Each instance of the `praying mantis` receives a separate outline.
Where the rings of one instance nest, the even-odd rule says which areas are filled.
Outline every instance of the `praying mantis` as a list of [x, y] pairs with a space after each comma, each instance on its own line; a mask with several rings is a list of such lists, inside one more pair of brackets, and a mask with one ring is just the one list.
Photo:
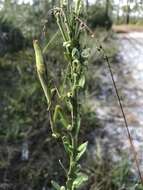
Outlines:
[[[79, 96], [84, 90], [86, 79], [85, 73], [87, 69], [87, 62], [89, 53], [86, 48], [83, 48], [80, 43], [80, 36], [82, 32], [80, 24], [76, 17], [80, 15], [81, 9], [83, 4], [82, 0], [77, 0], [75, 4], [75, 8], [72, 7], [68, 0], [61, 1], [61, 6], [53, 9], [53, 13], [55, 17], [56, 22], [63, 40], [63, 45], [64, 55], [67, 62], [67, 67], [63, 84], [67, 87], [61, 91], [59, 91], [57, 87], [56, 87], [50, 83], [50, 76], [47, 75], [46, 68], [44, 61], [43, 55], [47, 50], [54, 39], [56, 38], [56, 34], [52, 39], [46, 46], [43, 50], [40, 46], [38, 41], [34, 39], [33, 44], [35, 52], [36, 65], [38, 77], [42, 87], [45, 96], [47, 101], [51, 128], [53, 137], [61, 139], [69, 160], [69, 166], [68, 170], [64, 169], [66, 174], [66, 181], [64, 186], [60, 186], [57, 182], [53, 181], [51, 183], [55, 190], [75, 190], [79, 188], [82, 184], [88, 180], [87, 175], [81, 172], [81, 168], [79, 162], [80, 159], [85, 152], [88, 144], [87, 141], [80, 145], [78, 141], [78, 137], [81, 124], [81, 114], [80, 112], [81, 108]], [[54, 101], [55, 95], [57, 100], [58, 101]], [[63, 164], [61, 168], [64, 168]]]
[[[33, 44], [35, 52], [36, 63], [37, 73], [44, 93], [47, 101], [51, 128], [52, 132], [52, 136], [56, 138], [61, 138], [66, 152], [68, 156], [69, 160], [69, 168], [65, 169], [61, 162], [60, 163], [66, 174], [66, 181], [64, 185], [60, 186], [57, 182], [53, 181], [51, 183], [55, 190], [76, 190], [80, 188], [82, 184], [88, 180], [87, 175], [82, 172], [80, 166], [79, 161], [82, 156], [85, 152], [89, 143], [85, 142], [79, 146], [78, 140], [78, 136], [81, 125], [81, 122], [79, 96], [81, 91], [84, 91], [86, 80], [85, 73], [86, 75], [87, 62], [90, 51], [88, 48], [83, 48], [80, 43], [80, 36], [84, 27], [90, 33], [92, 38], [95, 37], [89, 27], [79, 18], [82, 8], [83, 4], [83, 0], [75, 0], [75, 5], [76, 6], [72, 7], [68, 0], [61, 0], [61, 6], [53, 9], [53, 13], [59, 30], [52, 38], [43, 50], [41, 48], [38, 41], [34, 40]], [[43, 55], [47, 50], [52, 42], [56, 37], [59, 32], [63, 39], [64, 55], [68, 64], [66, 72], [68, 73], [68, 81], [66, 76], [64, 82], [62, 83], [67, 85], [67, 89], [60, 92], [57, 87], [51, 85], [48, 81], [50, 80], [47, 74], [45, 65]], [[112, 79], [119, 103], [123, 116], [133, 152], [135, 159], [138, 171], [142, 183], [143, 185], [142, 177], [139, 166], [135, 150], [128, 130], [128, 126], [122, 105], [120, 99], [108, 58], [105, 54], [102, 46], [99, 46], [98, 50], [102, 53], [107, 63]], [[58, 101], [56, 105], [52, 103], [55, 95]]]

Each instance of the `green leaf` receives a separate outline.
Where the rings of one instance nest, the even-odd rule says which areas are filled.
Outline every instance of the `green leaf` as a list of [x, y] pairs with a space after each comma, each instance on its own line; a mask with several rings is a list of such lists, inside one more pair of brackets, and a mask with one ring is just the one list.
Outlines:
[[78, 114], [77, 123], [77, 135], [78, 135], [80, 130], [81, 124], [81, 119], [79, 115]]
[[88, 176], [85, 174], [80, 172], [80, 173], [77, 174], [77, 177], [73, 183], [73, 187], [78, 189], [79, 188], [83, 185], [83, 183], [87, 181], [88, 180]]
[[71, 147], [69, 139], [65, 136], [62, 137], [64, 147], [67, 153], [71, 153], [72, 151], [72, 145]]
[[80, 63], [78, 59], [74, 59], [72, 63], [75, 65], [79, 64]]
[[86, 142], [82, 144], [78, 147], [78, 155], [77, 153], [76, 161], [78, 161], [85, 152], [87, 148], [88, 142]]
[[85, 75], [82, 75], [79, 81], [79, 87], [83, 88], [85, 84], [86, 79], [85, 81]]
[[54, 113], [53, 120], [55, 124], [58, 120], [59, 120], [65, 128], [67, 128], [69, 124], [68, 122], [68, 118], [67, 117], [63, 111], [60, 105], [56, 105], [56, 107]]
[[79, 52], [77, 48], [73, 48], [72, 53], [72, 58], [77, 59], [79, 58]]
[[68, 62], [69, 61], [71, 60], [70, 54], [66, 52], [64, 52], [64, 55]]
[[52, 186], [56, 189], [54, 190], [61, 190], [61, 189], [60, 185], [56, 182], [55, 181], [51, 181]]
[[143, 185], [141, 184], [140, 184], [136, 186], [137, 188], [137, 190], [143, 190]]

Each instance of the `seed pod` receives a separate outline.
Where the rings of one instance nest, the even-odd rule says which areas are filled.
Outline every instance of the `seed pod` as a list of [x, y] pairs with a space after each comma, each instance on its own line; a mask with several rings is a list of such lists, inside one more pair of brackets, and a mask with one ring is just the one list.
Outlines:
[[68, 39], [65, 31], [64, 24], [62, 20], [61, 14], [58, 10], [55, 14], [56, 20], [57, 20], [57, 24], [59, 28], [61, 33], [64, 40], [65, 41], [69, 40]]
[[80, 0], [76, 0], [75, 5], [75, 12], [78, 16], [80, 13], [82, 5], [82, 1]]

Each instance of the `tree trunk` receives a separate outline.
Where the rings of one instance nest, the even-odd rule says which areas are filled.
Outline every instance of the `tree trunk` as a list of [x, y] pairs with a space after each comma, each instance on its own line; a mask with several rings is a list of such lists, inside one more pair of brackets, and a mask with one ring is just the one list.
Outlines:
[[120, 0], [119, 1], [119, 3], [117, 7], [117, 25], [119, 23], [120, 19]]
[[129, 0], [127, 0], [127, 11], [126, 20], [126, 24], [129, 24], [130, 22], [130, 7]]
[[89, 1], [87, 0], [86, 1], [86, 9], [88, 12], [89, 5]]
[[109, 8], [110, 0], [106, 0], [106, 6], [105, 13], [108, 18], [109, 15]]

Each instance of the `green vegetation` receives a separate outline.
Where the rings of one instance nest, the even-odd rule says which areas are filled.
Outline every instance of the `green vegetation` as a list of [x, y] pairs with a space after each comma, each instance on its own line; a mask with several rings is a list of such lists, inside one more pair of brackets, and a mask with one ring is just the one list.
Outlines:
[[[86, 80], [85, 76], [85, 72], [87, 69], [87, 60], [89, 56], [89, 51], [86, 47], [82, 48], [80, 42], [80, 38], [82, 33], [82, 29], [80, 27], [81, 23], [76, 19], [79, 17], [82, 10], [82, 6], [83, 2], [78, 0], [75, 5], [74, 9], [71, 8], [69, 2], [65, 3], [61, 2], [61, 6], [54, 9], [54, 15], [59, 29], [63, 39], [64, 54], [67, 61], [67, 65], [63, 73], [62, 85], [58, 89], [54, 84], [50, 84], [51, 80], [48, 73], [46, 76], [46, 69], [42, 52], [37, 40], [34, 41], [34, 45], [36, 60], [37, 73], [47, 101], [51, 128], [53, 137], [62, 139], [63, 145], [67, 154], [69, 160], [69, 164], [68, 171], [64, 166], [60, 160], [61, 167], [65, 170], [67, 180], [64, 186], [60, 186], [57, 182], [53, 181], [52, 182], [54, 189], [59, 190], [63, 190], [65, 189], [70, 190], [79, 189], [82, 184], [88, 180], [88, 176], [81, 172], [80, 166], [78, 162], [86, 150], [87, 146], [87, 142], [80, 145], [78, 139], [80, 129], [81, 121], [81, 115], [80, 111], [81, 109], [79, 95], [84, 89]], [[57, 95], [56, 99], [57, 103], [55, 105], [55, 95]], [[47, 48], [50, 45], [46, 45]]]
[[101, 143], [97, 141], [96, 150], [96, 154], [94, 154], [88, 153], [86, 165], [87, 171], [88, 172], [90, 176], [90, 180], [92, 181], [91, 190], [115, 190], [120, 189], [133, 190], [141, 190], [143, 185], [139, 184], [138, 180], [133, 177], [133, 174], [130, 169], [131, 168], [131, 164], [128, 160], [126, 155], [123, 155], [122, 160], [121, 162], [115, 163], [112, 162], [112, 158], [108, 157], [104, 157], [104, 153], [100, 144]]
[[111, 16], [107, 15], [105, 11], [104, 7], [100, 6], [95, 4], [95, 5], [91, 7], [90, 12], [88, 14], [87, 22], [88, 24], [92, 29], [98, 27], [103, 27], [107, 29], [111, 29], [112, 25], [112, 20]]
[[6, 53], [10, 53], [18, 51], [22, 49], [25, 41], [24, 36], [23, 36], [21, 31], [20, 29], [15, 27], [11, 22], [9, 22], [3, 18], [0, 18], [0, 56], [2, 56], [6, 54]]
[[[93, 158], [90, 151], [90, 146], [94, 146], [93, 131], [102, 126], [95, 112], [92, 111], [87, 98], [89, 94], [94, 92], [98, 95], [101, 85], [99, 77], [95, 75], [95, 70], [99, 68], [101, 64], [104, 64], [103, 56], [97, 54], [97, 41], [89, 36], [80, 22], [75, 17], [75, 13], [69, 16], [67, 9], [64, 4], [62, 11], [52, 7], [59, 7], [59, 1], [53, 0], [33, 1], [33, 4], [21, 4], [16, 1], [10, 0], [0, 1], [0, 56], [0, 113], [0, 189], [25, 190], [29, 189], [40, 190], [48, 190], [53, 188], [51, 182], [53, 180], [60, 184], [60, 188], [64, 189], [63, 185], [69, 189], [73, 186], [81, 185], [81, 189], [85, 190], [89, 189], [98, 190], [119, 190], [124, 188], [128, 190], [140, 190], [143, 188], [138, 185], [138, 180], [132, 178], [132, 174], [130, 170], [130, 164], [126, 162], [119, 163], [108, 165], [108, 160], [102, 158], [101, 156]], [[112, 30], [105, 30], [110, 28], [114, 19], [113, 15], [110, 15], [112, 2], [110, 0], [110, 6], [106, 6], [106, 1], [102, 2], [96, 1], [92, 7], [86, 0], [86, 10], [82, 12], [82, 19], [88, 23], [96, 33], [96, 37], [103, 45], [107, 54], [114, 61], [118, 48], [113, 38]], [[42, 83], [47, 97], [49, 110], [47, 110], [47, 102], [40, 85], [36, 70], [34, 52], [32, 44], [33, 39], [39, 39], [40, 45], [35, 42], [36, 47], [43, 51], [41, 59], [44, 59], [44, 67], [47, 69], [42, 69], [40, 64], [39, 77], [42, 75]], [[52, 122], [54, 126], [52, 130], [53, 136], [58, 138], [53, 138], [51, 134], [49, 114], [50, 109]], [[81, 159], [79, 158], [84, 152], [87, 145], [88, 140], [88, 149]], [[77, 113], [72, 123], [72, 112]], [[78, 136], [77, 125], [81, 128]], [[65, 22], [67, 13], [68, 15], [68, 23]], [[76, 141], [77, 137], [76, 147], [71, 141]], [[91, 50], [89, 59], [88, 57], [89, 51], [88, 46]], [[78, 155], [78, 160], [73, 164]], [[65, 79], [65, 83], [63, 85], [63, 79]], [[56, 182], [52, 182], [54, 186]], [[108, 14], [108, 17], [104, 16]]]

